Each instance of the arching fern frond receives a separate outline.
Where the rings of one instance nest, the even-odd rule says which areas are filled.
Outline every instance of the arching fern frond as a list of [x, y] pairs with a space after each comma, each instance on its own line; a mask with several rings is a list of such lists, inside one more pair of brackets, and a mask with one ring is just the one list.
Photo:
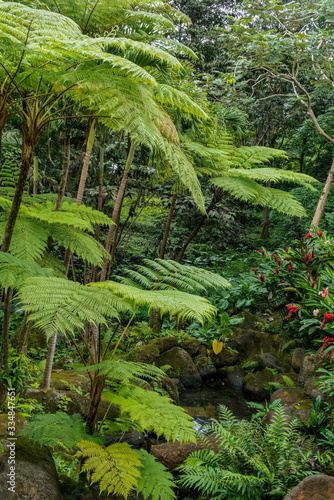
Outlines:
[[0, 287], [6, 290], [10, 287], [17, 289], [21, 286], [24, 281], [29, 277], [41, 276], [42, 277], [49, 277], [53, 276], [52, 270], [44, 268], [33, 262], [26, 262], [8, 253], [0, 252]]
[[251, 168], [255, 166], [260, 164], [267, 163], [275, 158], [282, 158], [286, 159], [287, 157], [286, 153], [282, 150], [267, 147], [257, 146], [244, 146], [236, 149], [234, 153], [231, 158], [232, 164], [244, 168]]
[[105, 448], [95, 443], [83, 439], [78, 445], [80, 450], [75, 456], [86, 461], [81, 470], [91, 473], [91, 482], [100, 482], [100, 492], [106, 491], [110, 494], [121, 495], [127, 498], [129, 492], [136, 487], [140, 475], [139, 468], [141, 464], [140, 455], [126, 443], [115, 443]]
[[[20, 259], [27, 261], [31, 261], [38, 260], [44, 252], [46, 248], [49, 235], [49, 233], [46, 229], [43, 224], [38, 223], [34, 220], [23, 217], [18, 217], [14, 229], [10, 247], [10, 253]], [[2, 241], [5, 231], [7, 223], [7, 219], [0, 221], [0, 242]]]
[[286, 192], [276, 189], [265, 187], [250, 179], [239, 177], [229, 176], [225, 177], [215, 178], [211, 180], [213, 184], [221, 188], [231, 195], [255, 205], [268, 206], [286, 214], [301, 217], [306, 215], [305, 209], [303, 207], [293, 196]]
[[194, 320], [201, 322], [208, 320], [215, 316], [216, 312], [216, 308], [207, 300], [196, 295], [191, 295], [181, 292], [173, 290], [166, 290], [152, 291], [142, 290], [119, 283], [111, 281], [106, 281], [99, 283], [91, 283], [87, 286], [93, 288], [100, 288], [104, 290], [109, 290], [114, 296], [125, 300], [134, 308], [142, 306], [146, 306], [150, 309], [159, 309], [161, 314], [168, 314], [171, 316], [176, 315], [185, 319]]
[[176, 498], [175, 494], [172, 489], [175, 486], [172, 474], [160, 463], [155, 460], [154, 456], [148, 453], [145, 450], [141, 449], [137, 451], [141, 457], [142, 462], [139, 470], [140, 472], [140, 478], [138, 481], [136, 491], [142, 494], [145, 500], [149, 499], [154, 500], [172, 500]]
[[266, 182], [270, 181], [275, 183], [284, 181], [287, 182], [292, 182], [304, 186], [313, 191], [317, 190], [310, 184], [318, 182], [316, 179], [308, 175], [292, 171], [280, 169], [272, 168], [259, 168], [245, 169], [239, 168], [241, 169], [227, 169], [225, 176], [231, 175], [235, 177], [241, 177], [250, 179], [258, 181]]

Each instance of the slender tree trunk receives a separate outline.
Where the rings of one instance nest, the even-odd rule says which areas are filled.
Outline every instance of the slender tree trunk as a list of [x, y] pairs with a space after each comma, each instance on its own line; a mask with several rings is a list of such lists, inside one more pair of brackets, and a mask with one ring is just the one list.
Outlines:
[[34, 155], [33, 162], [34, 167], [33, 172], [33, 194], [36, 195], [38, 194], [38, 161], [39, 163], [38, 156], [36, 155]]
[[[76, 203], [78, 206], [81, 205], [86, 182], [91, 155], [94, 142], [97, 123], [97, 119], [94, 119], [92, 122], [87, 142], [86, 151], [85, 155], [77, 194]], [[66, 269], [66, 276], [68, 273], [71, 256], [71, 252], [69, 248], [68, 248], [65, 253], [64, 259], [63, 263]]]
[[56, 205], [55, 211], [60, 211], [62, 204], [68, 177], [69, 170], [70, 164], [70, 154], [71, 148], [70, 150], [71, 127], [71, 119], [66, 119], [65, 128], [64, 150], [63, 155], [63, 163], [61, 176], [58, 195]]
[[1, 155], [2, 138], [9, 115], [6, 109], [1, 109], [0, 112], [0, 153]]
[[99, 334], [99, 329], [98, 325], [94, 324], [91, 325], [93, 334], [92, 337], [92, 345], [91, 345], [92, 361], [91, 359], [92, 364], [97, 363], [98, 344]]
[[53, 361], [56, 347], [57, 338], [57, 334], [56, 333], [51, 336], [49, 340], [47, 356], [45, 369], [44, 373], [43, 380], [41, 387], [43, 389], [48, 389], [50, 388], [50, 384]]
[[160, 259], [163, 259], [164, 257], [166, 247], [169, 233], [173, 215], [174, 213], [175, 204], [177, 199], [177, 194], [174, 194], [171, 201], [171, 204], [165, 227], [163, 238], [161, 244], [159, 256]]
[[4, 303], [3, 331], [2, 332], [2, 341], [0, 357], [0, 365], [8, 370], [8, 339], [10, 320], [11, 304], [12, 302], [13, 290], [12, 288], [8, 288], [5, 298]]
[[[100, 153], [99, 176], [99, 188], [98, 197], [97, 210], [101, 211], [102, 213], [103, 197], [103, 188], [104, 166], [104, 161], [105, 143], [103, 142], [104, 143], [100, 145]], [[91, 282], [94, 282], [96, 279], [96, 266], [92, 265], [90, 279]], [[99, 242], [100, 230], [100, 224], [96, 224], [95, 235], [95, 240]], [[104, 141], [104, 136], [103, 139]]]
[[[261, 233], [260, 238], [269, 238], [269, 208], [268, 206], [264, 206], [263, 211], [263, 221]], [[271, 187], [271, 181], [268, 181], [266, 185], [268, 186], [266, 187]]]
[[37, 144], [40, 134], [31, 132], [27, 138], [27, 132], [23, 131], [22, 148], [22, 162], [19, 176], [14, 195], [11, 208], [8, 219], [1, 248], [1, 252], [8, 252], [14, 229], [15, 224], [22, 200], [23, 194], [32, 160], [35, 146]]
[[211, 202], [206, 210], [206, 214], [201, 217], [195, 228], [191, 234], [189, 236], [185, 242], [178, 257], [177, 262], [181, 262], [185, 252], [188, 246], [195, 237], [201, 228], [204, 223], [207, 219], [208, 215], [212, 210], [221, 200], [223, 196], [223, 191], [220, 189], [216, 189]]
[[97, 413], [101, 398], [102, 393], [104, 386], [106, 378], [95, 374], [93, 380], [91, 384], [90, 401], [86, 423], [88, 427], [92, 430], [94, 430], [97, 419]]
[[97, 119], [93, 119], [87, 142], [86, 151], [83, 164], [77, 195], [76, 202], [77, 205], [81, 205], [87, 177], [88, 173], [89, 165], [93, 147], [95, 136], [97, 124]]
[[24, 317], [24, 321], [22, 330], [21, 343], [20, 353], [23, 354], [27, 354], [28, 337], [30, 328], [30, 324], [28, 321], [28, 314], [29, 313], [25, 312]]
[[333, 160], [324, 188], [320, 196], [316, 210], [312, 221], [311, 226], [315, 226], [315, 227], [319, 226], [320, 221], [325, 204], [331, 187], [334, 179], [334, 160]]
[[[119, 189], [115, 203], [112, 216], [112, 221], [115, 223], [109, 227], [109, 230], [106, 243], [106, 248], [107, 252], [110, 252], [113, 240], [114, 233], [116, 224], [119, 224], [120, 217], [127, 181], [133, 158], [135, 150], [135, 146], [134, 142], [131, 142], [123, 176]], [[104, 258], [103, 265], [101, 273], [100, 282], [105, 281], [106, 277], [109, 260], [106, 258]], [[112, 265], [112, 262], [109, 263]]]

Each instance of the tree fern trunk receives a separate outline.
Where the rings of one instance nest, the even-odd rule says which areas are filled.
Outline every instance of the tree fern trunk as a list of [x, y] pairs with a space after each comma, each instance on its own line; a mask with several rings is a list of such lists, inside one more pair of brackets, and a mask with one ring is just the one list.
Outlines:
[[[2, 138], [5, 127], [8, 119], [9, 115], [6, 109], [4, 107], [0, 109], [0, 153], [1, 155]], [[1, 103], [1, 98], [0, 101]]]
[[34, 167], [33, 172], [33, 194], [36, 195], [38, 194], [38, 157], [36, 154], [33, 159], [33, 163]]
[[71, 127], [71, 119], [66, 119], [65, 128], [64, 150], [63, 155], [63, 163], [61, 176], [58, 194], [55, 211], [60, 211], [62, 204], [67, 182], [70, 164], [70, 154], [71, 148], [70, 150]]
[[[85, 155], [77, 194], [76, 203], [78, 206], [81, 205], [86, 182], [91, 155], [94, 142], [97, 123], [97, 119], [94, 119], [92, 122], [87, 142], [86, 151]], [[64, 261], [63, 263], [66, 269], [66, 276], [68, 273], [71, 256], [71, 252], [68, 248], [65, 253]]]
[[[134, 142], [131, 142], [123, 176], [119, 189], [113, 210], [112, 219], [115, 224], [110, 225], [106, 243], [106, 248], [107, 252], [110, 252], [113, 240], [114, 233], [116, 224], [119, 224], [120, 217], [127, 181], [133, 158], [135, 150], [135, 146]], [[107, 271], [109, 260], [104, 258], [100, 281], [105, 281], [106, 279]], [[109, 262], [111, 266], [114, 262]]]
[[320, 196], [316, 210], [312, 221], [311, 225], [316, 227], [319, 225], [320, 221], [330, 189], [333, 183], [334, 177], [334, 160], [333, 160], [324, 188]]
[[165, 227], [163, 238], [161, 244], [161, 246], [159, 256], [160, 259], [163, 259], [164, 257], [166, 247], [169, 233], [173, 215], [174, 213], [175, 204], [177, 199], [177, 194], [174, 194], [171, 201], [171, 205], [170, 208]]
[[56, 346], [57, 339], [57, 335], [55, 332], [55, 334], [51, 336], [49, 340], [47, 356], [45, 369], [43, 379], [42, 385], [42, 389], [49, 389], [50, 387], [51, 374], [53, 362]]
[[10, 315], [13, 292], [13, 288], [9, 288], [7, 291], [4, 302], [4, 312], [3, 323], [2, 340], [0, 358], [0, 365], [8, 370], [8, 337], [10, 321]]
[[206, 214], [201, 217], [195, 228], [191, 234], [189, 236], [185, 242], [178, 257], [177, 262], [181, 262], [185, 252], [188, 246], [195, 237], [201, 228], [204, 223], [207, 219], [207, 217], [210, 212], [222, 198], [223, 196], [223, 191], [220, 189], [217, 190], [216, 189], [210, 204], [206, 210]]
[[[104, 143], [100, 145], [100, 151], [99, 174], [99, 180], [98, 178], [99, 187], [97, 209], [98, 210], [102, 212], [103, 198], [103, 188], [104, 166], [104, 159], [105, 147], [105, 143]], [[96, 266], [92, 265], [90, 280], [92, 282], [94, 282], [96, 278]], [[100, 230], [100, 224], [96, 224], [95, 233], [95, 240], [99, 242]]]
[[92, 383], [91, 382], [90, 399], [88, 413], [86, 423], [89, 428], [93, 431], [97, 420], [97, 415], [98, 409], [101, 399], [101, 397], [105, 382], [105, 377], [95, 375], [94, 373], [94, 377]]
[[22, 331], [21, 342], [20, 353], [23, 354], [21, 353], [27, 354], [27, 350], [28, 338], [30, 328], [30, 324], [28, 321], [28, 314], [29, 313], [25, 312], [24, 317], [24, 321]]
[[91, 349], [92, 359], [92, 364], [96, 363], [97, 361], [98, 344], [99, 334], [99, 329], [98, 325], [94, 324], [92, 324], [92, 334], [93, 332], [92, 339]]
[[23, 133], [22, 144], [22, 160], [20, 172], [15, 191], [10, 212], [8, 218], [1, 249], [2, 252], [8, 252], [14, 229], [15, 224], [20, 207], [29, 171], [32, 161], [35, 145], [37, 144], [39, 137], [38, 131], [30, 131], [27, 133], [24, 129]]
[[89, 165], [93, 147], [95, 136], [97, 124], [97, 119], [93, 119], [87, 142], [86, 151], [83, 164], [77, 195], [76, 202], [77, 205], [81, 205], [87, 177], [88, 173]]

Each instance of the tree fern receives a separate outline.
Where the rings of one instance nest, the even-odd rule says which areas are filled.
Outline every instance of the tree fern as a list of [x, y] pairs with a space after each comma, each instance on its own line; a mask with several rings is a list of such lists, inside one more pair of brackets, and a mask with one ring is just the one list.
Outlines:
[[49, 269], [44, 268], [34, 262], [26, 262], [8, 253], [0, 252], [0, 287], [6, 290], [10, 287], [18, 289], [27, 278], [36, 276], [49, 277], [53, 276], [53, 272]]
[[80, 450], [75, 456], [86, 461], [81, 469], [86, 472], [91, 472], [91, 483], [100, 482], [100, 492], [107, 491], [108, 494], [123, 495], [126, 499], [129, 492], [135, 488], [138, 482], [140, 475], [139, 468], [141, 464], [140, 455], [126, 443], [119, 443], [113, 444], [105, 448], [95, 443], [83, 439], [78, 445]]

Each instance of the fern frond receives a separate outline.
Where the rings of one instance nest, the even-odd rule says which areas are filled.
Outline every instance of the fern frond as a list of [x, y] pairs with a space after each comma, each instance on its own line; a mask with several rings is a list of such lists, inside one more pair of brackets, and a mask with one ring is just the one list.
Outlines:
[[100, 482], [100, 492], [107, 491], [108, 494], [123, 495], [126, 499], [129, 492], [136, 487], [140, 476], [139, 468], [141, 464], [140, 455], [126, 443], [115, 443], [105, 448], [95, 443], [83, 439], [78, 445], [81, 451], [77, 452], [76, 456], [85, 460], [82, 470], [91, 473], [91, 483]]
[[137, 493], [141, 493], [144, 497], [145, 500], [149, 498], [152, 500], [174, 500], [176, 497], [172, 489], [175, 485], [173, 481], [173, 476], [164, 466], [155, 460], [154, 456], [148, 453], [144, 450], [139, 450], [138, 452], [141, 457], [140, 478], [137, 484]]
[[236, 176], [227, 176], [225, 177], [215, 178], [211, 180], [213, 184], [221, 188], [225, 191], [239, 199], [249, 202], [255, 205], [268, 206], [286, 214], [301, 217], [306, 215], [305, 209], [303, 207], [292, 195], [281, 190], [265, 187], [252, 180]]
[[53, 276], [52, 270], [43, 268], [34, 262], [27, 262], [16, 257], [8, 253], [0, 252], [0, 286], [6, 290], [10, 287], [17, 289], [21, 286], [25, 279], [37, 276], [48, 277]]
[[190, 295], [182, 292], [171, 290], [163, 290], [155, 291], [139, 290], [126, 285], [110, 281], [99, 283], [90, 283], [88, 286], [92, 288], [98, 288], [110, 291], [115, 296], [125, 300], [127, 303], [131, 304], [131, 308], [146, 306], [150, 309], [159, 309], [161, 314], [168, 314], [171, 316], [176, 315], [185, 319], [196, 320], [202, 323], [207, 320], [215, 316], [216, 312], [215, 307], [211, 305], [209, 301], [201, 297], [194, 295]]
[[54, 449], [61, 447], [70, 451], [83, 439], [90, 439], [94, 442], [102, 442], [101, 436], [97, 435], [88, 434], [84, 419], [77, 413], [71, 415], [61, 412], [57, 412], [53, 414], [47, 414], [37, 415], [31, 420], [27, 424], [21, 431], [20, 435], [25, 436], [43, 446], [49, 446]]
[[[160, 395], [154, 391], [148, 391], [133, 384], [130, 386], [122, 386], [118, 394], [111, 392], [105, 392], [105, 396], [110, 402], [119, 406], [122, 413], [125, 412], [129, 415], [132, 421], [140, 425], [141, 428], [148, 432], [154, 432], [158, 437], [162, 436], [168, 441], [175, 441], [177, 438], [180, 442], [187, 441], [196, 441], [196, 433], [193, 427], [193, 421], [192, 417], [188, 415], [184, 409], [175, 405], [169, 397]], [[173, 426], [169, 425], [173, 421]]]
[[106, 361], [85, 367], [78, 368], [78, 371], [83, 371], [98, 372], [99, 375], [118, 380], [122, 383], [129, 384], [132, 379], [155, 380], [159, 380], [165, 377], [165, 373], [159, 368], [153, 365], [145, 364], [146, 363], [129, 362], [124, 360], [118, 361], [111, 360], [113, 361], [106, 360]]
[[255, 166], [260, 164], [267, 163], [272, 160], [276, 158], [281, 158], [286, 159], [287, 157], [286, 153], [282, 150], [267, 147], [257, 146], [245, 146], [235, 149], [234, 153], [231, 158], [232, 164], [244, 168], [251, 168]]
[[[11, 254], [22, 260], [29, 261], [38, 260], [45, 251], [48, 241], [49, 233], [43, 225], [33, 220], [23, 217], [18, 217], [16, 221], [11, 242], [10, 249]], [[0, 222], [0, 242], [2, 241], [5, 231], [7, 223], [7, 219]]]
[[238, 176], [259, 181], [266, 182], [270, 181], [273, 182], [279, 182], [283, 181], [288, 182], [292, 182], [297, 184], [302, 185], [313, 191], [317, 190], [310, 184], [313, 183], [318, 182], [317, 180], [310, 176], [296, 172], [273, 168], [261, 168], [245, 169], [242, 168], [238, 169], [230, 169], [226, 171], [226, 175]]

